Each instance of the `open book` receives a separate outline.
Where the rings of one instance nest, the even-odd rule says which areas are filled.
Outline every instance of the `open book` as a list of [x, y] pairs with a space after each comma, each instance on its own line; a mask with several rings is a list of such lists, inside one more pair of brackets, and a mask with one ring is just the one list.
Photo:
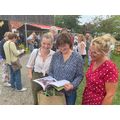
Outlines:
[[35, 82], [39, 84], [40, 84], [44, 91], [46, 90], [48, 86], [52, 86], [57, 90], [59, 91], [63, 89], [65, 84], [70, 83], [68, 80], [57, 80], [54, 78], [50, 76], [46, 77], [45, 77], [33, 80]]

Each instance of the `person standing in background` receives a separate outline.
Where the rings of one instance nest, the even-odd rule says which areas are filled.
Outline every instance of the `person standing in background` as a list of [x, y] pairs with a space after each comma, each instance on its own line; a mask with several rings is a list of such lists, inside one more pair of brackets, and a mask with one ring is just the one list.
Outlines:
[[19, 55], [23, 54], [24, 53], [24, 49], [20, 50], [17, 50], [15, 43], [17, 39], [17, 35], [14, 33], [10, 32], [8, 35], [8, 41], [6, 41], [3, 47], [4, 47], [5, 54], [6, 58], [6, 62], [9, 66], [10, 70], [10, 79], [11, 87], [17, 91], [20, 92], [26, 91], [27, 89], [28, 88], [24, 88], [22, 87], [21, 76], [21, 71], [20, 69], [16, 70], [14, 70], [14, 68], [12, 66], [12, 62], [14, 62], [19, 59]]
[[85, 35], [86, 43], [86, 51], [88, 58], [88, 66], [90, 66], [91, 59], [90, 56], [89, 50], [92, 39], [92, 38], [89, 32], [88, 31]]
[[1, 55], [3, 60], [2, 63], [2, 79], [4, 86], [10, 87], [11, 86], [10, 81], [9, 68], [7, 63], [6, 62], [6, 58], [3, 46], [4, 44], [8, 39], [8, 34], [11, 32], [7, 32], [4, 34], [4, 38], [1, 40], [0, 45], [0, 55]]
[[34, 31], [27, 39], [28, 47], [30, 51], [30, 53], [33, 51], [34, 47], [34, 45], [36, 37], [36, 33]]
[[78, 51], [82, 57], [83, 59], [83, 63], [85, 64], [86, 50], [86, 43], [85, 38], [83, 34], [78, 34]]
[[73, 48], [74, 51], [78, 52], [78, 38], [77, 33], [74, 37], [74, 41]]
[[53, 40], [53, 43], [52, 50], [55, 51], [57, 50], [56, 46], [56, 42], [58, 34], [58, 31], [56, 27], [55, 26], [51, 26], [49, 31], [48, 34], [50, 34]]

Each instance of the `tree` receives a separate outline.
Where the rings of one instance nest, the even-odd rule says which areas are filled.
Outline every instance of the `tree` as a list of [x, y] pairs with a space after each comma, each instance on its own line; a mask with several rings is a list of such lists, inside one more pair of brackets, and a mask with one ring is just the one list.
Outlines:
[[120, 16], [116, 15], [118, 16], [115, 15], [113, 16], [107, 16], [106, 19], [101, 18], [103, 19], [99, 18], [101, 17], [95, 18], [94, 22], [93, 20], [94, 26], [94, 31], [95, 31], [99, 34], [104, 34], [102, 33], [106, 34], [104, 33], [109, 33], [113, 35], [118, 39], [120, 39]]
[[60, 27], [67, 28], [73, 31], [74, 32], [78, 31], [80, 20], [79, 22], [79, 18], [82, 16], [78, 15], [56, 15], [55, 18], [55, 25]]

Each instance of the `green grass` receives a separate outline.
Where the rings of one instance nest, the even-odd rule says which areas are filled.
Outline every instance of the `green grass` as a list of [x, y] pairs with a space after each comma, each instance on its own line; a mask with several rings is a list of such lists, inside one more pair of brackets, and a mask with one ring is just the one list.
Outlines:
[[[76, 105], [80, 105], [82, 100], [82, 96], [85, 85], [85, 81], [86, 83], [85, 79], [84, 77], [84, 79], [81, 83], [79, 87], [77, 92], [77, 96]], [[119, 75], [119, 81], [117, 90], [115, 96], [114, 95], [113, 105], [120, 105], [120, 73]], [[111, 54], [113, 55], [111, 57], [112, 61], [114, 61], [114, 64], [115, 62], [120, 72], [120, 61], [119, 63], [120, 59], [120, 55]], [[87, 68], [88, 67], [83, 68], [86, 70], [84, 70], [86, 73]]]

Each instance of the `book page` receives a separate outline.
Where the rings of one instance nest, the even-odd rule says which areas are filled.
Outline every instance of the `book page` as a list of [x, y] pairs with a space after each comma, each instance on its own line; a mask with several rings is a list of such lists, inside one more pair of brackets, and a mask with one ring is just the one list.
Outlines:
[[56, 79], [50, 76], [46, 76], [48, 77], [39, 78], [42, 79], [47, 80], [51, 81], [50, 80], [54, 81], [58, 81]]
[[43, 89], [44, 90], [45, 90], [47, 86], [51, 83], [56, 82], [53, 80], [47, 80], [46, 78], [46, 80], [42, 78], [34, 80], [33, 81], [35, 82], [39, 84], [40, 84]]
[[59, 81], [54, 82], [48, 84], [53, 85], [55, 85], [53, 86], [60, 87], [66, 85], [64, 84], [71, 83], [67, 80], [61, 80]]
[[[64, 85], [68, 83], [71, 83], [67, 80], [62, 80], [58, 81], [54, 78], [50, 76], [46, 77], [45, 77], [38, 79], [32, 80], [35, 82], [39, 84], [40, 84], [44, 91], [47, 87], [47, 86], [52, 85], [57, 87], [62, 87], [63, 88]], [[61, 88], [60, 88], [60, 89], [61, 89]]]

